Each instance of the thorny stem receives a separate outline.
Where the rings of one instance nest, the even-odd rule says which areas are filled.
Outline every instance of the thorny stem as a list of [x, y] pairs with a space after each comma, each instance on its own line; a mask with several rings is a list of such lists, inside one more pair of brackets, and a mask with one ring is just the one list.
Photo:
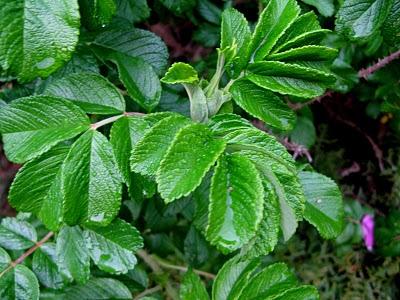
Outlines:
[[358, 77], [361, 78], [367, 79], [368, 76], [382, 68], [394, 60], [400, 58], [400, 49], [383, 58], [378, 60], [378, 62], [371, 66], [366, 68], [361, 69], [358, 73]]
[[19, 258], [12, 262], [10, 264], [7, 268], [0, 273], [0, 278], [6, 273], [12, 269], [25, 260], [25, 258], [26, 258], [34, 252], [40, 247], [54, 235], [54, 232], [51, 232], [47, 233], [45, 237], [44, 237], [32, 247], [27, 251], [20, 256]]
[[107, 118], [98, 122], [91, 124], [91, 128], [94, 130], [96, 130], [101, 127], [110, 123], [112, 123], [124, 116], [141, 116], [145, 115], [143, 113], [135, 112], [126, 112], [121, 115], [113, 116], [114, 117]]

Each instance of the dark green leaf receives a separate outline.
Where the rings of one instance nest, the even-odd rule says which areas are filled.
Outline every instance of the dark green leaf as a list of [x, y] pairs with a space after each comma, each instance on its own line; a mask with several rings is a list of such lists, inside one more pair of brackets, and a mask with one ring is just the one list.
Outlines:
[[125, 111], [125, 102], [118, 89], [105, 78], [99, 75], [91, 73], [75, 73], [63, 77], [53, 82], [46, 87], [45, 94], [70, 100], [87, 112], [95, 114], [117, 114]]
[[80, 223], [90, 223], [102, 225], [108, 225], [117, 214], [121, 203], [122, 181], [122, 177], [117, 166], [116, 161], [111, 144], [102, 134], [94, 130], [89, 130], [78, 139], [72, 146], [64, 162], [62, 169], [62, 183], [64, 198], [64, 219], [67, 224], [72, 225]]
[[64, 226], [59, 233], [57, 237], [56, 248], [56, 255], [59, 269], [70, 279], [73, 279], [80, 284], [87, 282], [90, 274], [90, 260], [89, 255], [83, 235], [82, 230], [77, 226], [72, 227]]
[[79, 0], [79, 4], [82, 17], [82, 21], [85, 26], [90, 29], [93, 30], [99, 29], [106, 26], [111, 20], [116, 12], [116, 4], [114, 0]]
[[180, 129], [168, 151], [163, 159], [157, 172], [156, 180], [158, 184], [158, 189], [162, 197], [167, 203], [179, 198], [186, 196], [198, 187], [206, 173], [214, 164], [225, 148], [225, 142], [220, 139], [215, 139], [210, 129], [202, 124], [192, 124]]
[[143, 247], [143, 241], [137, 229], [128, 223], [120, 219], [116, 219], [106, 227], [89, 227], [84, 232], [84, 236], [90, 256], [98, 267], [102, 270], [109, 273], [118, 274], [126, 273], [135, 266], [137, 261], [134, 252]]
[[115, 299], [132, 299], [132, 295], [128, 288], [124, 284], [119, 281], [115, 279], [109, 278], [92, 278], [84, 285], [80, 285], [72, 286], [66, 289], [63, 299], [67, 300], [86, 299], [84, 300]]
[[135, 58], [140, 58], [142, 59], [153, 67], [159, 75], [163, 73], [167, 66], [168, 62], [168, 52], [166, 46], [160, 38], [151, 32], [139, 29], [133, 29], [121, 30], [112, 29], [105, 31], [97, 36], [94, 44], [111, 51], [111, 54], [115, 52]]
[[153, 110], [159, 103], [161, 96], [161, 85], [158, 77], [151, 65], [146, 62], [141, 58], [135, 57], [129, 57], [125, 55], [115, 54], [113, 57], [117, 64], [120, 78], [132, 99], [149, 112]]
[[194, 300], [192, 299], [201, 300], [208, 300], [209, 296], [204, 285], [201, 280], [200, 277], [191, 270], [189, 270], [184, 276], [181, 284], [179, 293], [180, 295], [180, 299], [183, 300]]
[[0, 246], [12, 250], [21, 250], [29, 248], [33, 246], [37, 241], [37, 234], [35, 228], [29, 223], [25, 221], [19, 220], [16, 218], [3, 218], [0, 227]]
[[304, 171], [299, 173], [299, 176], [305, 192], [306, 202], [304, 216], [306, 220], [316, 227], [322, 236], [326, 239], [336, 238], [343, 231], [343, 222], [344, 214], [342, 196], [340, 191], [336, 183], [326, 176], [313, 172], [308, 172]]
[[260, 176], [256, 168], [250, 160], [238, 154], [233, 154], [220, 158], [212, 179], [210, 195], [210, 209], [207, 229], [206, 234], [208, 240], [223, 252], [227, 253], [238, 249], [246, 243], [254, 236], [262, 217], [263, 207], [264, 192]]
[[232, 96], [236, 103], [246, 111], [255, 117], [259, 118], [267, 124], [282, 130], [292, 130], [296, 117], [295, 113], [283, 101], [280, 97], [269, 91], [262, 88], [247, 80], [239, 80], [234, 83], [230, 89]]
[[8, 157], [12, 161], [21, 163], [34, 158], [47, 151], [52, 147], [62, 141], [73, 137], [85, 130], [89, 128], [89, 120], [83, 111], [69, 101], [48, 96], [33, 96], [24, 98], [14, 101], [9, 105], [0, 110], [0, 131], [3, 135], [4, 148]]
[[321, 15], [322, 15], [326, 17], [332, 17], [335, 11], [334, 0], [301, 0], [305, 3], [315, 7]]
[[17, 74], [20, 81], [30, 81], [39, 76], [46, 77], [56, 70], [69, 60], [74, 49], [78, 41], [79, 27], [79, 13], [77, 0], [70, 0], [54, 1], [50, 0], [32, 1], [20, 1], [14, 0], [3, 2], [0, 12], [0, 27], [2, 28], [0, 36], [0, 61], [1, 67], [5, 70], [10, 70], [13, 74]]
[[124, 18], [128, 20], [133, 23], [137, 23], [146, 19], [150, 16], [150, 8], [148, 7], [147, 0], [116, 0], [117, 6], [117, 16]]
[[196, 4], [196, 0], [160, 0], [161, 3], [166, 7], [173, 12], [178, 15], [180, 15], [192, 9]]
[[399, 31], [400, 25], [400, 1], [396, 0], [395, 0], [391, 9], [382, 27], [382, 34], [385, 41], [386, 42], [393, 46], [399, 46], [400, 44], [400, 29]]
[[198, 11], [203, 18], [207, 21], [216, 25], [219, 25], [221, 20], [221, 14], [222, 12], [220, 8], [215, 5], [215, 4], [208, 0], [198, 0], [198, 5], [197, 7]]

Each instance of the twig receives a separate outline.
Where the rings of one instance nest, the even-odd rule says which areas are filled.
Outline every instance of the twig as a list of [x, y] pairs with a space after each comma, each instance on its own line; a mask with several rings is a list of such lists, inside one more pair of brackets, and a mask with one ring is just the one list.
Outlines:
[[358, 77], [361, 78], [367, 79], [367, 77], [378, 70], [382, 68], [394, 60], [400, 58], [400, 50], [397, 50], [397, 51], [383, 58], [378, 60], [378, 62], [371, 66], [366, 68], [361, 69], [358, 73]]
[[143, 113], [135, 112], [125, 112], [125, 113], [105, 119], [95, 123], [91, 124], [91, 127], [93, 130], [97, 130], [98, 128], [110, 123], [112, 123], [124, 116], [141, 116], [145, 115]]
[[[187, 267], [174, 265], [167, 262], [158, 257], [153, 255], [154, 259], [157, 261], [160, 266], [164, 268], [176, 270], [184, 272], [187, 272], [189, 268]], [[204, 271], [193, 269], [192, 269], [194, 273], [195, 273], [201, 276], [205, 277], [209, 279], [215, 279], [216, 276], [215, 275]]]
[[162, 287], [159, 285], [156, 286], [149, 289], [144, 290], [143, 292], [137, 295], [134, 299], [134, 300], [138, 300], [146, 296], [157, 292], [162, 290]]
[[26, 258], [34, 252], [40, 247], [54, 235], [54, 233], [52, 232], [48, 232], [50, 233], [47, 233], [45, 237], [44, 237], [32, 247], [27, 251], [20, 256], [19, 258], [12, 262], [10, 264], [7, 268], [0, 273], [0, 278], [6, 273], [25, 260], [25, 258]]

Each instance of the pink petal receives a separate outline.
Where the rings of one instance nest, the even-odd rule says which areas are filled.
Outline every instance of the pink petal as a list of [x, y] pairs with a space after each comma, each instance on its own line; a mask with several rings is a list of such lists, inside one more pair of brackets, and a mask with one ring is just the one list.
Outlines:
[[372, 251], [373, 250], [374, 242], [374, 216], [370, 214], [365, 214], [367, 215], [364, 215], [361, 221], [361, 226], [364, 242], [365, 245], [368, 251]]

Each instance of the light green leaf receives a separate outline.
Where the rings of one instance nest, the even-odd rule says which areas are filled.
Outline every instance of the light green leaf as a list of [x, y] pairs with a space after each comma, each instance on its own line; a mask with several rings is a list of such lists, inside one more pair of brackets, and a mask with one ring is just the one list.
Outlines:
[[229, 300], [234, 299], [231, 294], [231, 292], [237, 289], [239, 290], [238, 294], [240, 294], [240, 290], [245, 286], [235, 288], [236, 283], [240, 277], [247, 279], [250, 275], [254, 268], [258, 266], [259, 263], [258, 260], [241, 260], [239, 254], [225, 263], [218, 273], [214, 281], [212, 291], [212, 300]]
[[314, 300], [318, 300], [320, 299], [318, 291], [314, 286], [302, 286], [290, 289], [283, 293], [273, 298], [275, 300], [297, 300], [301, 299]]
[[67, 224], [72, 225], [83, 223], [106, 225], [110, 223], [117, 214], [119, 210], [121, 202], [122, 182], [122, 177], [117, 166], [116, 161], [111, 144], [102, 134], [94, 130], [89, 130], [78, 139], [72, 146], [64, 162], [62, 169], [62, 186], [64, 197], [64, 219]]
[[[204, 90], [197, 84], [183, 84], [189, 97], [190, 103], [190, 111], [191, 119], [196, 122], [202, 123], [206, 123], [208, 120], [208, 116], [211, 106], [212, 99], [207, 99]], [[216, 114], [217, 111], [213, 110]]]
[[220, 47], [221, 51], [231, 48], [235, 48], [235, 57], [232, 57], [233, 61], [228, 57], [228, 62], [229, 68], [233, 68], [236, 74], [240, 73], [249, 61], [249, 46], [251, 38], [251, 32], [247, 21], [243, 15], [234, 8], [229, 8], [224, 11], [222, 15], [221, 30], [221, 42]]
[[57, 237], [56, 246], [56, 255], [59, 269], [70, 279], [74, 279], [77, 283], [81, 284], [85, 283], [89, 279], [90, 271], [90, 260], [89, 255], [83, 235], [82, 230], [77, 226], [72, 227], [64, 226], [60, 231]]
[[296, 19], [300, 12], [300, 8], [295, 0], [279, 1], [281, 0], [270, 0], [267, 6], [262, 13], [255, 29], [250, 46], [253, 61], [259, 61], [269, 54], [275, 44], [285, 31]]
[[313, 69], [293, 64], [288, 64], [275, 61], [266, 61], [250, 65], [249, 70], [249, 74], [245, 77], [260, 87], [285, 95], [291, 95], [303, 98], [314, 98], [324, 93], [327, 85], [335, 83], [335, 78], [333, 75]]
[[385, 41], [386, 42], [392, 46], [398, 47], [400, 44], [400, 1], [396, 0], [397, 1], [394, 1], [393, 5], [382, 27], [382, 34]]
[[19, 99], [6, 106], [0, 110], [0, 131], [3, 135], [4, 148], [9, 160], [19, 163], [32, 159], [47, 151], [52, 147], [61, 141], [72, 138], [90, 127], [89, 120], [83, 111], [69, 101], [48, 96], [33, 96]]
[[56, 254], [56, 245], [53, 243], [46, 243], [34, 252], [32, 262], [32, 269], [35, 274], [43, 285], [49, 288], [55, 289], [59, 289], [63, 287], [65, 283], [66, 279], [60, 271], [58, 265]]
[[131, 163], [131, 167], [133, 171], [144, 175], [154, 176], [161, 162], [172, 142], [175, 136], [180, 129], [189, 123], [188, 119], [179, 115], [174, 115], [161, 120], [148, 131], [132, 150]]
[[304, 216], [306, 220], [316, 227], [322, 236], [326, 239], [330, 239], [335, 238], [342, 232], [344, 223], [344, 212], [342, 196], [337, 184], [329, 178], [321, 174], [304, 171], [299, 173], [299, 176], [305, 192], [306, 202]]
[[322, 15], [326, 17], [332, 17], [335, 11], [334, 0], [301, 0], [305, 3], [315, 7], [321, 15]]
[[325, 61], [330, 62], [338, 55], [338, 51], [335, 49], [323, 46], [310, 45], [305, 47], [296, 48], [281, 52], [273, 54], [268, 57], [268, 60], [272, 60], [292, 63], [296, 63], [304, 61], [321, 62]]
[[168, 70], [167, 72], [161, 80], [164, 83], [170, 84], [187, 83], [197, 83], [199, 80], [197, 72], [191, 65], [185, 63], [179, 62], [178, 63], [174, 63]]
[[113, 56], [113, 58], [117, 64], [120, 79], [123, 83], [132, 99], [149, 112], [153, 110], [159, 103], [161, 96], [161, 85], [157, 75], [151, 66], [140, 58], [128, 57], [123, 55], [117, 54]]
[[114, 0], [79, 0], [80, 9], [82, 16], [82, 21], [85, 26], [90, 29], [93, 30], [99, 29], [109, 24], [116, 12], [116, 8], [117, 8], [116, 4]]
[[74, 49], [78, 41], [79, 29], [79, 10], [77, 0], [65, 0], [59, 1], [47, 0], [35, 1], [11, 0], [2, 2], [2, 7], [0, 11], [0, 26], [2, 29], [0, 33], [0, 61], [1, 67], [5, 70], [10, 70], [12, 74], [17, 74], [20, 81], [30, 81], [39, 76], [46, 77], [56, 70], [69, 60]]
[[131, 195], [135, 194], [139, 191], [135, 190], [136, 183], [135, 181], [139, 180], [140, 175], [132, 173], [130, 167], [130, 158], [132, 150], [137, 144], [139, 141], [150, 128], [150, 124], [144, 118], [130, 117], [123, 117], [113, 124], [110, 134], [110, 142], [112, 145], [118, 166]]
[[279, 234], [280, 228], [280, 213], [279, 200], [273, 187], [271, 183], [264, 180], [263, 182], [265, 195], [264, 200], [263, 216], [256, 234], [244, 248], [243, 246], [242, 252], [246, 258], [252, 258], [260, 256], [266, 255], [273, 251], [278, 241]]
[[204, 285], [201, 280], [199, 276], [191, 270], [189, 270], [184, 276], [181, 284], [179, 293], [180, 295], [180, 299], [183, 300], [191, 300], [195, 299], [200, 300], [208, 300], [209, 296]]
[[146, 0], [116, 0], [117, 6], [117, 16], [121, 17], [126, 19], [132, 23], [137, 23], [146, 19], [150, 16], [150, 8], [149, 8]]
[[346, 0], [339, 9], [336, 20], [336, 30], [344, 34], [351, 39], [363, 39], [372, 36], [381, 27], [389, 13], [393, 4], [393, 0]]
[[109, 278], [92, 278], [84, 285], [80, 285], [72, 286], [67, 288], [63, 299], [67, 300], [86, 299], [84, 300], [115, 299], [132, 299], [132, 295], [128, 288], [124, 284], [119, 281], [115, 279]]
[[[240, 295], [240, 299], [275, 299], [275, 297], [288, 289], [297, 286], [297, 280], [293, 274], [289, 271], [287, 266], [283, 263], [277, 263], [269, 266], [263, 269], [259, 272], [253, 275], [248, 281], [242, 291]], [[303, 299], [302, 297], [297, 299]]]
[[[58, 186], [61, 165], [68, 152], [69, 147], [63, 146], [56, 146], [39, 157], [25, 164], [18, 172], [11, 186], [9, 194], [9, 201], [11, 205], [19, 211], [27, 212], [31, 212], [44, 217], [43, 220], [46, 225], [55, 224], [59, 223], [59, 211], [62, 202], [62, 198], [50, 199], [55, 195], [51, 192]], [[44, 209], [45, 213], [42, 215], [42, 208], [49, 203], [53, 203], [51, 210]], [[48, 226], [51, 229], [57, 229], [52, 226]]]
[[163, 42], [158, 36], [151, 32], [139, 29], [131, 29], [123, 30], [111, 29], [98, 34], [95, 40], [94, 44], [104, 49], [109, 51], [111, 56], [115, 55], [115, 52], [126, 55], [133, 58], [141, 58], [155, 69], [158, 75], [162, 74], [166, 68], [168, 63], [168, 53], [167, 48]]
[[70, 100], [80, 107], [88, 113], [99, 114], [117, 114], [125, 111], [125, 103], [124, 99], [116, 87], [105, 78], [99, 75], [92, 73], [73, 73], [75, 74], [70, 74], [50, 83], [51, 84], [46, 87], [45, 94]]
[[269, 91], [264, 89], [249, 81], [244, 79], [235, 82], [230, 89], [233, 98], [237, 104], [250, 114], [260, 119], [269, 125], [282, 130], [292, 130], [296, 117], [294, 111], [287, 106], [279, 96]]
[[35, 228], [29, 223], [25, 221], [19, 220], [16, 218], [3, 218], [0, 227], [0, 246], [10, 250], [22, 250], [27, 249], [33, 246], [37, 241], [37, 234]]
[[236, 153], [219, 159], [218, 164], [215, 170], [211, 185], [209, 213], [208, 223], [206, 231], [206, 236], [209, 241], [223, 252], [228, 253], [238, 249], [246, 243], [254, 236], [262, 217], [263, 208], [264, 192], [260, 176], [258, 171], [250, 160]]
[[[293, 44], [297, 44], [305, 39], [309, 42], [310, 38], [305, 38], [310, 34], [317, 32], [321, 29], [320, 25], [318, 21], [317, 16], [314, 12], [311, 11], [301, 15], [296, 19], [279, 39], [274, 46], [273, 50], [270, 52], [273, 53], [277, 52], [283, 49], [291, 49], [287, 45]], [[305, 43], [299, 46], [309, 45], [309, 43]]]
[[[15, 267], [8, 271], [0, 277], [0, 299], [22, 299], [39, 300], [39, 284], [34, 274], [26, 266], [18, 264]], [[11, 262], [11, 259], [6, 251], [0, 248], [0, 272], [7, 268]]]
[[220, 139], [215, 139], [210, 129], [206, 126], [202, 124], [192, 124], [180, 129], [168, 151], [163, 159], [157, 172], [156, 179], [161, 197], [168, 203], [176, 199], [186, 196], [198, 187], [206, 173], [214, 164], [225, 148], [225, 142]]
[[88, 227], [84, 232], [84, 236], [89, 253], [92, 259], [100, 269], [106, 272], [114, 274], [123, 274], [134, 268], [137, 262], [134, 252], [143, 247], [143, 241], [137, 229], [128, 223], [120, 219], [116, 219], [106, 227]]

